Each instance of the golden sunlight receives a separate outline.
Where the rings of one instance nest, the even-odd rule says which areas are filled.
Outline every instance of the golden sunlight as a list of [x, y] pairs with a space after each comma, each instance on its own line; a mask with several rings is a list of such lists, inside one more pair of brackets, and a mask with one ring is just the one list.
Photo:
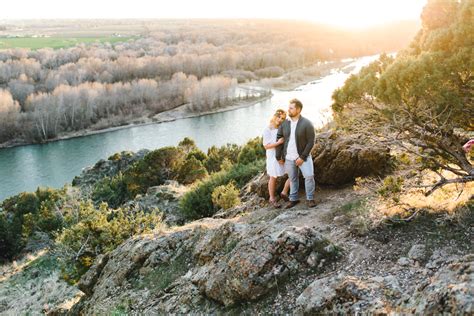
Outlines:
[[401, 20], [418, 20], [422, 9], [427, 0], [334, 0], [330, 1], [314, 0], [296, 0], [290, 1], [278, 0], [268, 1], [241, 0], [230, 7], [227, 1], [204, 0], [200, 1], [181, 0], [169, 1], [165, 5], [161, 2], [145, 0], [127, 1], [121, 0], [109, 1], [84, 0], [72, 10], [66, 1], [56, 0], [48, 0], [40, 1], [27, 0], [20, 2], [5, 2], [0, 13], [0, 19], [20, 19], [57, 18], [61, 19], [74, 18], [104, 18], [108, 19], [135, 18], [139, 19], [150, 18], [182, 19], [201, 18], [207, 19], [248, 18], [303, 20], [343, 27], [360, 28]]

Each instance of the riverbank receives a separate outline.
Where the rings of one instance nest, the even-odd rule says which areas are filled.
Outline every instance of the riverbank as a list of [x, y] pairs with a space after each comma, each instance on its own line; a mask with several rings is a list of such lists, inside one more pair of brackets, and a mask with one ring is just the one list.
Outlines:
[[282, 91], [293, 91], [299, 87], [307, 84], [327, 76], [336, 71], [350, 72], [353, 69], [343, 69], [354, 61], [353, 59], [344, 60], [344, 61], [331, 61], [319, 62], [319, 63], [290, 71], [279, 77], [273, 78], [266, 78], [250, 83], [252, 87], [270, 88]]
[[[150, 117], [146, 114], [140, 117], [131, 117], [109, 118], [107, 123], [101, 122], [87, 129], [80, 131], [68, 132], [42, 142], [30, 142], [22, 140], [15, 140], [0, 144], [0, 149], [38, 144], [42, 144], [75, 138], [110, 132], [123, 129], [174, 121], [176, 120], [208, 115], [222, 112], [231, 111], [250, 106], [271, 98], [272, 94], [261, 97], [235, 102], [228, 106], [209, 111], [199, 112], [193, 112], [189, 104], [182, 105], [167, 111], [162, 112]], [[344, 67], [355, 61], [351, 59], [342, 61], [330, 61], [320, 62], [316, 64], [292, 70], [277, 78], [267, 78], [239, 85], [241, 89], [252, 90], [273, 89], [283, 91], [291, 91], [295, 90], [299, 87], [327, 76], [336, 71], [343, 71]]]
[[129, 122], [116, 126], [98, 129], [94, 129], [94, 127], [81, 131], [66, 133], [57, 137], [40, 143], [17, 141], [0, 144], [0, 149], [31, 145], [48, 143], [75, 138], [110, 132], [123, 129], [175, 121], [175, 120], [184, 119], [208, 115], [218, 113], [237, 110], [238, 109], [248, 107], [271, 98], [273, 94], [269, 94], [261, 97], [235, 102], [228, 106], [209, 111], [197, 112], [192, 112], [191, 105], [189, 104], [185, 104], [172, 109], [157, 114], [152, 117], [145, 116], [137, 118], [131, 118]]

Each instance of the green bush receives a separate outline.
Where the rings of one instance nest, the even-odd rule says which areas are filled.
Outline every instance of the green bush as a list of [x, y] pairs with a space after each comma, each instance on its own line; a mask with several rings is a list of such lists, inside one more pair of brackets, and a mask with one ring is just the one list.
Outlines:
[[208, 158], [206, 154], [202, 151], [198, 149], [193, 149], [195, 150], [190, 151], [187, 155], [185, 159], [188, 160], [193, 157], [202, 162], [206, 161], [207, 157]]
[[[23, 246], [23, 242], [19, 236], [19, 231], [12, 229], [12, 223], [7, 218], [6, 214], [2, 211], [0, 214], [0, 262], [7, 260], [11, 260], [15, 255], [19, 253]], [[16, 227], [21, 227], [20, 225]]]
[[256, 137], [248, 142], [244, 146], [240, 152], [238, 156], [238, 163], [241, 164], [248, 164], [253, 162], [257, 160], [265, 158], [266, 154], [266, 152], [262, 144], [262, 138], [260, 137]]
[[186, 137], [183, 140], [178, 143], [178, 148], [182, 150], [187, 154], [191, 152], [191, 151], [198, 150], [194, 140], [190, 138]]
[[227, 144], [218, 148], [215, 146], [209, 147], [207, 155], [207, 159], [204, 164], [208, 172], [212, 173], [220, 171], [221, 166], [224, 160], [226, 159], [233, 163], [237, 163], [239, 152], [240, 154], [241, 147], [235, 144]]
[[221, 185], [217, 187], [213, 190], [212, 195], [211, 194], [213, 204], [217, 207], [226, 210], [239, 204], [240, 204], [239, 191], [232, 182], [225, 185]]
[[119, 206], [125, 202], [129, 197], [129, 193], [127, 189], [127, 186], [124, 180], [123, 174], [120, 171], [118, 174], [112, 177], [105, 177], [96, 183], [93, 190], [91, 195], [92, 199], [97, 205], [102, 202], [106, 202], [111, 207], [115, 208]]
[[235, 165], [228, 170], [223, 170], [213, 174], [205, 180], [196, 185], [181, 198], [180, 203], [180, 209], [184, 216], [189, 219], [195, 219], [210, 216], [212, 216], [217, 210], [212, 201], [212, 193], [217, 186], [229, 184], [232, 180], [238, 188], [242, 188], [247, 182], [264, 169], [265, 162], [262, 159], [252, 164], [245, 165], [239, 164]]
[[129, 209], [109, 209], [106, 203], [102, 203], [97, 210], [91, 201], [80, 203], [75, 222], [70, 223], [70, 227], [64, 229], [57, 239], [58, 244], [58, 248], [62, 253], [63, 263], [62, 261], [63, 277], [72, 283], [78, 280], [82, 274], [88, 270], [97, 256], [113, 250], [127, 239], [136, 234], [148, 232], [161, 225], [162, 218], [158, 211], [150, 213], [139, 212]]
[[58, 190], [47, 188], [38, 188], [34, 193], [30, 192], [24, 192], [4, 200], [1, 205], [3, 210], [0, 214], [0, 250], [0, 260], [10, 260], [22, 250], [26, 241], [34, 231], [40, 230], [51, 235], [62, 227], [61, 216], [58, 212], [58, 207], [65, 194], [65, 190]]
[[184, 160], [185, 154], [182, 149], [174, 147], [165, 147], [153, 151], [149, 153], [141, 160], [136, 163], [124, 173], [124, 180], [129, 196], [133, 198], [138, 194], [145, 193], [148, 188], [152, 186], [162, 185], [167, 179], [176, 179], [180, 167]]
[[193, 156], [188, 159], [186, 159], [180, 167], [177, 178], [180, 183], [185, 184], [189, 184], [193, 183], [198, 180], [204, 179], [208, 174], [206, 169], [203, 165], [202, 162], [197, 159]]

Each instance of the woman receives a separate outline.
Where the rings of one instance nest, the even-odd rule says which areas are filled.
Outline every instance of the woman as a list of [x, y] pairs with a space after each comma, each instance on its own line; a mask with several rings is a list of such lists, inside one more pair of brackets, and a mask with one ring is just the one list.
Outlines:
[[[276, 140], [278, 128], [286, 118], [286, 112], [279, 108], [272, 117], [269, 126], [266, 127], [263, 132], [263, 145], [266, 150], [266, 170], [269, 177], [268, 189], [270, 198], [268, 202], [275, 207], [279, 207], [275, 194], [277, 177], [285, 175], [284, 166], [279, 163], [276, 159], [275, 148], [285, 143], [283, 138]], [[287, 199], [289, 188], [289, 181], [287, 180], [281, 195], [282, 199]]]

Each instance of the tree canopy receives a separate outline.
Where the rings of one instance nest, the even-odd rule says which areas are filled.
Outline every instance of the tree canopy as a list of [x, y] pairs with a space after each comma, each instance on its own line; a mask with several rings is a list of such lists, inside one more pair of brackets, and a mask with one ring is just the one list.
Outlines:
[[[409, 47], [395, 57], [384, 54], [377, 60], [350, 77], [341, 88], [336, 90], [333, 95], [335, 118], [339, 125], [346, 129], [368, 132], [386, 139], [419, 157], [423, 169], [431, 169], [440, 175], [439, 181], [431, 186], [427, 194], [444, 184], [474, 181], [474, 171], [472, 162], [468, 160], [461, 146], [466, 139], [465, 131], [474, 129], [474, 106], [473, 102], [474, 72], [474, 0], [430, 0], [424, 8], [422, 15], [422, 28], [415, 37]], [[452, 172], [456, 177], [449, 180], [442, 174], [442, 170]]]

